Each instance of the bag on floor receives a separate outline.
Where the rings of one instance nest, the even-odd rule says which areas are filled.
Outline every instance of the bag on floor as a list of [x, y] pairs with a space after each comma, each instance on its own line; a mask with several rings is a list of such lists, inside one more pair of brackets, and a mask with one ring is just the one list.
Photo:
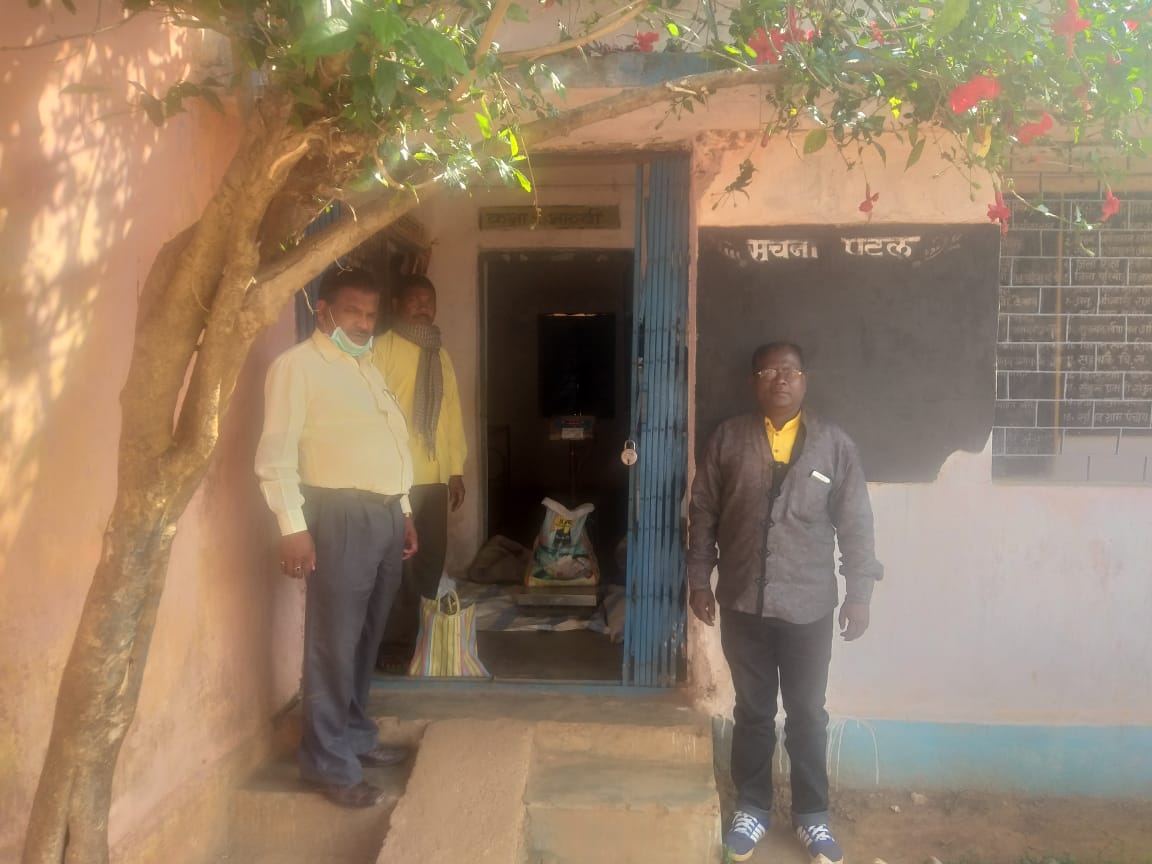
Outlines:
[[531, 555], [530, 550], [515, 541], [501, 535], [495, 535], [486, 542], [477, 553], [470, 566], [467, 573], [469, 581], [481, 584], [519, 584], [523, 579], [524, 570]]
[[599, 568], [585, 528], [588, 516], [594, 509], [594, 505], [587, 503], [571, 511], [549, 497], [543, 500], [545, 511], [540, 531], [534, 543], [531, 559], [526, 570], [525, 584], [529, 587], [548, 586], [584, 586], [599, 584]]
[[491, 677], [478, 656], [476, 640], [475, 605], [462, 608], [456, 591], [449, 591], [435, 600], [421, 597], [421, 613], [419, 635], [414, 655], [409, 668], [409, 675], [415, 677]]

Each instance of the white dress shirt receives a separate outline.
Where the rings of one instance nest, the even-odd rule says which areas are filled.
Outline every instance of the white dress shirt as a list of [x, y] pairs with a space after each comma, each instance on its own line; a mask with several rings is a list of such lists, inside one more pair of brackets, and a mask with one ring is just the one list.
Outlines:
[[407, 427], [401, 408], [374, 364], [371, 350], [356, 358], [339, 349], [327, 335], [317, 330], [311, 338], [289, 349], [272, 362], [266, 381], [264, 429], [256, 453], [255, 466], [262, 492], [284, 535], [306, 530], [301, 485], [337, 489], [356, 489], [387, 495], [402, 495], [401, 506], [406, 515], [412, 512], [407, 496], [414, 479]]

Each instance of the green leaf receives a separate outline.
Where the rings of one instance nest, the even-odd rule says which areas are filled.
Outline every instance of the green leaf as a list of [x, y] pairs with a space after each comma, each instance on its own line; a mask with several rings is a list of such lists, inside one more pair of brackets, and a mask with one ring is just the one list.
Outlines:
[[442, 33], [428, 28], [411, 30], [408, 39], [426, 68], [435, 76], [442, 76], [449, 70], [462, 74], [467, 73], [469, 67], [460, 45]]
[[516, 136], [511, 129], [504, 129], [499, 133], [499, 137], [507, 143], [510, 149], [510, 156], [514, 158], [518, 156], [520, 152], [519, 142]]
[[351, 28], [351, 24], [347, 19], [331, 17], [305, 29], [300, 35], [297, 46], [304, 55], [310, 58], [335, 54], [349, 49], [355, 44], [356, 34]]
[[522, 189], [526, 192], [530, 192], [532, 189], [532, 185], [530, 180], [524, 173], [517, 169], [513, 168], [512, 172], [518, 181]]
[[827, 130], [822, 128], [811, 131], [805, 138], [803, 148], [804, 155], [814, 154], [823, 148], [827, 140]]
[[927, 139], [922, 138], [914, 145], [907, 159], [905, 168], [908, 169], [918, 162], [922, 155], [924, 148]]
[[933, 33], [938, 39], [952, 32], [963, 23], [969, 12], [969, 0], [945, 0], [943, 6], [933, 19]]
[[143, 93], [140, 98], [139, 103], [153, 124], [158, 127], [162, 127], [166, 118], [164, 105], [160, 100], [148, 93]]
[[876, 140], [872, 140], [871, 143], [875, 150], [877, 151], [881, 158], [883, 163], [886, 165], [887, 160], [886, 151], [884, 147]]
[[372, 77], [375, 93], [375, 97], [380, 107], [386, 109], [391, 106], [396, 96], [398, 84], [398, 78], [396, 66], [393, 62], [381, 61], [377, 65]]
[[213, 109], [222, 114], [224, 113], [224, 107], [222, 102], [217, 93], [211, 87], [199, 87], [197, 95], [206, 101]]
[[526, 10], [519, 4], [513, 3], [508, 8], [506, 16], [508, 20], [520, 23], [527, 23], [530, 19]]
[[143, 109], [150, 119], [157, 127], [162, 126], [166, 118], [164, 104], [154, 96], [141, 84], [135, 81], [128, 82], [140, 93], [139, 105]]
[[669, 34], [674, 38], [679, 38], [681, 32], [678, 26], [672, 21], [668, 21], [666, 24], [666, 28]]
[[409, 26], [407, 22], [401, 15], [394, 11], [389, 11], [397, 8], [396, 4], [388, 4], [386, 7], [374, 10], [369, 21], [372, 32], [382, 48], [389, 48], [405, 34]]
[[474, 113], [482, 136], [486, 139], [491, 139], [492, 135], [491, 124], [489, 119], [486, 115], [479, 113]]
[[1132, 86], [1130, 90], [1132, 98], [1135, 103], [1136, 107], [1142, 106], [1144, 99], [1144, 92], [1140, 87]]

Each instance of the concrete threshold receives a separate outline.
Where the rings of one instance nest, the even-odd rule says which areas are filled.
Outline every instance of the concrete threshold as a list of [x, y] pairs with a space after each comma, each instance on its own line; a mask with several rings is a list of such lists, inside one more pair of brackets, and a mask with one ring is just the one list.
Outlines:
[[683, 693], [663, 691], [641, 697], [445, 690], [374, 691], [370, 709], [380, 722], [382, 740], [418, 743], [416, 757], [409, 765], [374, 773], [369, 779], [390, 791], [387, 804], [365, 811], [341, 810], [299, 784], [293, 754], [300, 730], [299, 712], [287, 716], [278, 729], [273, 758], [233, 795], [230, 843], [216, 861], [255, 864], [369, 864], [373, 862], [416, 861], [449, 864], [643, 864], [657, 860], [671, 864], [719, 860], [720, 811], [713, 770], [711, 720], [694, 710]]

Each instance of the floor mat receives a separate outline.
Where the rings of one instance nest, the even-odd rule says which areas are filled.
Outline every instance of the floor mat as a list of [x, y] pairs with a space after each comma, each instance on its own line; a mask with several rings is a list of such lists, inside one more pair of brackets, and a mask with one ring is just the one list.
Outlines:
[[458, 583], [455, 589], [463, 605], [476, 604], [476, 630], [484, 632], [560, 632], [576, 630], [586, 630], [610, 636], [616, 642], [623, 637], [615, 620], [621, 616], [624, 592], [620, 586], [607, 586], [604, 599], [595, 609], [549, 609], [519, 607], [516, 602], [510, 585], [484, 585], [463, 581]]

